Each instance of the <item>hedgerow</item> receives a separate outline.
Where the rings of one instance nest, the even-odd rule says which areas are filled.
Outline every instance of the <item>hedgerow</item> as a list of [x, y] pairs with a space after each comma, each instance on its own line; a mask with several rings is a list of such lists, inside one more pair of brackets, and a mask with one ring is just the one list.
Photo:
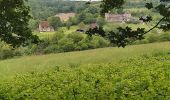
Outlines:
[[128, 59], [124, 61], [120, 61], [119, 63], [111, 64], [100, 64], [78, 65], [74, 67], [64, 66], [56, 66], [53, 70], [45, 72], [36, 72], [28, 73], [24, 75], [18, 75], [13, 78], [11, 78], [7, 81], [1, 82], [0, 85], [0, 99], [18, 99], [16, 100], [25, 99], [32, 99], [49, 100], [53, 99], [60, 100], [127, 100], [125, 99], [132, 100], [170, 100], [170, 56], [164, 56], [159, 57], [149, 56], [142, 56], [144, 57]]

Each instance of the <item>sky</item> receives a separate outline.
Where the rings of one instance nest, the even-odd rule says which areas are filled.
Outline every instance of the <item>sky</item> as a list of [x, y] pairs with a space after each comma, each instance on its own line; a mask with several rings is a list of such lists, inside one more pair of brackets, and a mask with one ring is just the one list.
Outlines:
[[[69, 0], [72, 1], [91, 1], [89, 0]], [[90, 0], [93, 1], [102, 1], [100, 0]]]

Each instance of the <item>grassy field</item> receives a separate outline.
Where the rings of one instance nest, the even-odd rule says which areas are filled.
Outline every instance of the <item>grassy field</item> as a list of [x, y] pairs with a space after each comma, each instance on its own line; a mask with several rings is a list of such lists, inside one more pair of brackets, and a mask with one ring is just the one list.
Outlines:
[[[37, 35], [40, 39], [49, 38], [49, 40], [52, 36], [53, 38], [53, 36], [57, 31], [55, 32], [41, 32], [41, 33], [37, 31], [34, 31], [34, 34]], [[58, 31], [63, 30], [62, 31], [65, 33], [63, 34], [69, 34], [75, 32], [77, 32], [75, 31], [79, 28], [76, 26], [71, 26], [69, 30], [65, 27], [60, 28]]]
[[[169, 100], [170, 98], [170, 57], [169, 53], [170, 49], [169, 42], [159, 43], [143, 45], [134, 46], [130, 46], [124, 49], [110, 48], [91, 50], [79, 52], [75, 52], [59, 54], [54, 54], [42, 56], [37, 56], [25, 57], [17, 59], [6, 60], [0, 62], [0, 73], [2, 73], [6, 76], [15, 72], [25, 74], [19, 74], [6, 77], [1, 76], [0, 81], [0, 99], [5, 100]], [[31, 69], [33, 72], [27, 74]], [[63, 66], [56, 66], [60, 64]], [[68, 64], [71, 66], [64, 66]]]
[[170, 98], [170, 46], [169, 47], [170, 42], [163, 42], [159, 43], [138, 45], [129, 46], [125, 48], [104, 48], [100, 49], [83, 51], [66, 53], [54, 54], [39, 56], [30, 56], [0, 61], [0, 99], [5, 100], [47, 100], [49, 99], [62, 100], [124, 100], [169, 100]]
[[86, 64], [97, 64], [118, 62], [129, 57], [140, 56], [140, 55], [151, 54], [154, 52], [158, 52], [162, 51], [166, 52], [170, 51], [170, 42], [162, 42], [164, 43], [159, 43], [147, 44], [139, 45], [129, 46], [125, 48], [120, 48], [114, 47], [97, 49], [93, 50], [81, 51], [65, 53], [54, 54], [35, 56], [29, 56], [18, 58], [13, 59], [5, 60], [0, 61], [0, 75], [3, 76], [13, 75], [19, 73], [23, 73], [35, 71], [45, 71], [57, 66], [61, 66], [66, 65], [72, 66]]

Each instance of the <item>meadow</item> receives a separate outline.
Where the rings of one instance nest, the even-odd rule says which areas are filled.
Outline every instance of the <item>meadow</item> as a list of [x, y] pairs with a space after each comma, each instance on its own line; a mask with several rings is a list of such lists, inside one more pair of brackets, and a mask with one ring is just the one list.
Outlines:
[[[0, 63], [0, 70], [3, 75], [13, 74], [11, 77], [1, 78], [0, 87], [0, 99], [5, 100], [13, 99], [22, 100], [30, 99], [43, 100], [51, 99], [64, 100], [129, 100], [169, 100], [170, 98], [170, 58], [169, 52], [170, 50], [169, 42], [162, 43], [158, 43], [141, 45], [128, 46], [127, 48], [107, 48], [92, 50], [77, 52], [66, 53], [46, 55], [42, 56], [35, 56], [25, 57], [2, 61]], [[14, 71], [21, 74], [14, 75]], [[27, 72], [32, 71], [29, 73]]]
[[166, 52], [170, 51], [170, 42], [163, 42], [161, 43], [146, 44], [138, 45], [128, 46], [125, 48], [110, 47], [106, 48], [96, 49], [92, 50], [80, 51], [64, 53], [53, 54], [34, 56], [36, 55], [16, 58], [13, 59], [3, 60], [0, 61], [0, 76], [4, 77], [5, 76], [9, 76], [17, 74], [22, 74], [35, 71], [41, 72], [46, 71], [52, 69], [57, 66], [74, 66], [90, 64], [96, 64], [111, 63], [118, 62], [121, 60], [128, 59], [126, 58], [132, 57], [139, 56], [147, 54], [151, 54], [155, 52]]

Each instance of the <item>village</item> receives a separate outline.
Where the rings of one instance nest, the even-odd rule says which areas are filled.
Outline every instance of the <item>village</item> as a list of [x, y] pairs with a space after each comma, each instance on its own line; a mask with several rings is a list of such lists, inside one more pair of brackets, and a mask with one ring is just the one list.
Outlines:
[[[104, 19], [105, 23], [110, 23], [114, 24], [115, 23], [119, 23], [117, 24], [132, 22], [137, 23], [141, 23], [143, 22], [138, 19], [134, 17], [129, 13], [117, 14], [109, 13], [105, 13]], [[51, 32], [58, 31], [49, 23], [51, 22], [45, 21], [40, 21], [39, 24], [38, 31], [42, 33], [43, 32]], [[76, 13], [59, 13], [57, 14], [53, 17], [59, 18], [62, 23], [69, 23], [70, 19], [75, 17], [76, 15]], [[81, 28], [81, 26], [74, 31], [84, 32], [90, 28], [93, 28], [101, 26], [99, 25], [98, 24], [98, 23], [94, 21], [95, 22], [89, 23], [87, 24], [82, 26]], [[78, 23], [81, 24], [85, 24], [82, 22]]]

